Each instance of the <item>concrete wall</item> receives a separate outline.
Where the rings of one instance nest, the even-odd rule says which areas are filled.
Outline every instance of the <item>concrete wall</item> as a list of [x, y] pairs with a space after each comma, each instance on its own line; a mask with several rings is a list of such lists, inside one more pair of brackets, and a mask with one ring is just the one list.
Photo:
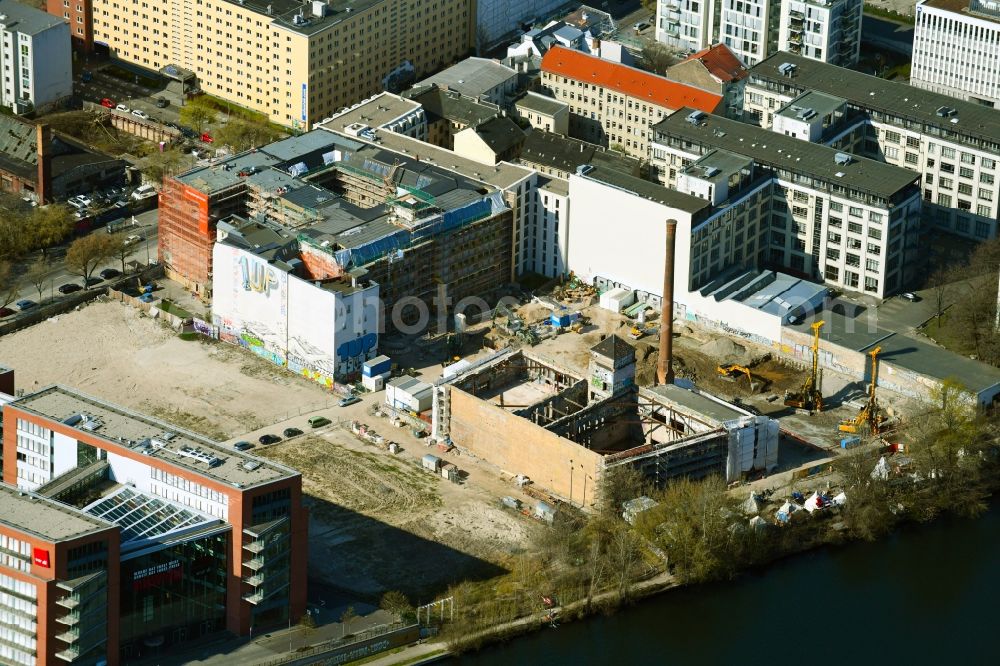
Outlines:
[[32, 83], [30, 93], [32, 101], [36, 109], [45, 109], [73, 95], [70, 29], [68, 23], [53, 26], [35, 35], [31, 40], [31, 55]]
[[455, 445], [466, 450], [509, 473], [526, 475], [537, 485], [574, 502], [590, 505], [595, 504], [603, 457], [553, 433], [549, 432], [525, 419], [452, 387], [451, 392], [451, 438]]

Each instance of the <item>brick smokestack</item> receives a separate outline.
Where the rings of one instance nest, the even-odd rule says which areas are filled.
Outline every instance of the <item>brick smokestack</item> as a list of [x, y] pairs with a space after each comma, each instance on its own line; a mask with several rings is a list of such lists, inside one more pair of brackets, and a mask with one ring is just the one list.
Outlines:
[[672, 384], [674, 380], [674, 372], [672, 366], [672, 348], [674, 297], [674, 276], [675, 242], [677, 220], [669, 219], [666, 223], [666, 252], [663, 279], [663, 294], [661, 306], [660, 337], [660, 342], [657, 371], [658, 384]]
[[51, 201], [51, 128], [46, 124], [39, 124], [36, 128], [37, 176], [36, 193], [38, 197], [39, 206]]

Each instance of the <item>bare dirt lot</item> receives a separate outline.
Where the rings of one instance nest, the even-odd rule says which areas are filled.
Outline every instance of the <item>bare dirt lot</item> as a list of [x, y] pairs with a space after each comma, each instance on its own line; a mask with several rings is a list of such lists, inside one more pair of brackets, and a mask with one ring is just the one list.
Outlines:
[[179, 339], [176, 333], [141, 313], [118, 302], [98, 302], [0, 339], [0, 363], [14, 368], [17, 386], [29, 392], [50, 384], [64, 384], [103, 399], [151, 414], [211, 437], [225, 439], [311, 407], [315, 409], [334, 401], [328, 393], [314, 384], [243, 351], [224, 344]]
[[[356, 439], [346, 428], [335, 424], [320, 435], [305, 435], [259, 451], [263, 455], [301, 469], [310, 513], [310, 574], [324, 582], [363, 597], [376, 598], [386, 590], [401, 590], [416, 602], [426, 602], [459, 580], [487, 578], [502, 572], [505, 560], [524, 549], [539, 526], [531, 519], [500, 508], [496, 495], [487, 490], [499, 482], [479, 469], [468, 470], [477, 482], [458, 485], [420, 467], [417, 459], [427, 451], [405, 432], [393, 433], [393, 437], [404, 442], [405, 452], [396, 456]], [[370, 421], [382, 431], [392, 430], [383, 421]], [[473, 461], [454, 458], [463, 468]], [[493, 492], [503, 494], [505, 489], [497, 486]]]

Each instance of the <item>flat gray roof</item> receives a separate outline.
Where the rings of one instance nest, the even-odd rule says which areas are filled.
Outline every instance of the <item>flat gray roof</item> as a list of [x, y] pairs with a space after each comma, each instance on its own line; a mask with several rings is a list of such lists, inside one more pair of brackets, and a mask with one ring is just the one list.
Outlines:
[[9, 0], [2, 0], [0, 4], [0, 15], [6, 16], [0, 23], [6, 26], [6, 30], [10, 32], [17, 32], [32, 35], [37, 34], [55, 26], [65, 23], [64, 19], [30, 6]]
[[667, 188], [660, 185], [620, 171], [602, 166], [595, 166], [580, 176], [608, 184], [669, 207], [676, 208], [694, 215], [702, 211], [708, 211], [711, 207], [710, 203], [703, 199]]
[[[728, 181], [729, 176], [753, 165], [753, 160], [748, 157], [724, 150], [718, 149], [713, 149], [686, 167], [682, 168], [682, 172], [698, 178], [715, 182]], [[715, 172], [709, 172], [712, 168]]]
[[927, 0], [923, 4], [926, 6], [944, 10], [964, 15], [972, 18], [976, 18], [996, 23], [1000, 23], [1000, 10], [995, 10], [991, 13], [988, 8], [982, 7], [974, 0]]
[[[211, 480], [239, 488], [246, 488], [300, 475], [297, 471], [269, 460], [255, 457], [155, 418], [134, 412], [62, 386], [51, 386], [14, 401], [13, 405], [25, 411], [65, 424], [72, 429], [148, 456], [150, 460], [198, 474]], [[88, 420], [69, 424], [66, 420], [76, 421], [76, 415], [86, 415]]]
[[696, 390], [683, 388], [674, 384], [652, 386], [641, 390], [652, 392], [656, 397], [672, 403], [698, 417], [710, 420], [710, 425], [720, 425], [724, 422], [751, 415], [749, 413], [719, 399], [714, 399]]
[[695, 110], [685, 107], [652, 126], [658, 143], [666, 143], [668, 137], [695, 144], [698, 148], [683, 148], [696, 153], [706, 153], [712, 148], [720, 148], [752, 158], [758, 165], [795, 172], [820, 179], [830, 184], [872, 193], [887, 200], [913, 185], [920, 176], [916, 172], [865, 158], [852, 155], [848, 164], [840, 164], [834, 159], [841, 151], [820, 144], [812, 143], [712, 114], [705, 114], [697, 124], [688, 121], [688, 116]]
[[821, 117], [832, 113], [846, 103], [846, 98], [834, 96], [819, 91], [809, 90], [794, 98], [775, 114], [793, 118], [802, 110], [810, 109]]
[[464, 95], [475, 98], [517, 76], [517, 72], [513, 69], [491, 59], [476, 57], [469, 57], [417, 83], [415, 87], [433, 84], [455, 90]]
[[69, 506], [18, 489], [9, 485], [0, 483], [0, 523], [22, 532], [32, 534], [49, 541], [58, 542], [113, 528], [112, 524]]
[[[859, 108], [905, 119], [918, 123], [921, 131], [927, 132], [926, 127], [936, 128], [932, 131], [943, 138], [961, 142], [965, 136], [992, 144], [992, 150], [1000, 150], [1000, 110], [914, 87], [902, 82], [892, 81], [785, 52], [778, 52], [752, 68], [748, 85], [765, 82], [790, 90], [792, 96], [809, 88], [847, 99], [849, 103]], [[952, 124], [951, 119], [938, 116], [936, 112], [941, 106], [956, 109], [958, 122]], [[777, 68], [786, 63], [796, 65], [791, 77], [783, 75]]]
[[321, 122], [329, 123], [331, 127], [342, 130], [343, 128], [356, 123], [366, 125], [373, 128], [380, 127], [416, 110], [420, 109], [421, 105], [415, 101], [387, 92], [382, 92], [372, 98], [334, 115]]

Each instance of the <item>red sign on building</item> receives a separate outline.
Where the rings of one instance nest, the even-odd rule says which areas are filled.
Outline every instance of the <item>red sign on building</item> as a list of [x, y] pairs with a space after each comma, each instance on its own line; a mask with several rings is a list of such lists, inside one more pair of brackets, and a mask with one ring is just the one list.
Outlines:
[[41, 567], [49, 568], [50, 566], [49, 551], [37, 547], [33, 549], [33, 556], [34, 564]]

